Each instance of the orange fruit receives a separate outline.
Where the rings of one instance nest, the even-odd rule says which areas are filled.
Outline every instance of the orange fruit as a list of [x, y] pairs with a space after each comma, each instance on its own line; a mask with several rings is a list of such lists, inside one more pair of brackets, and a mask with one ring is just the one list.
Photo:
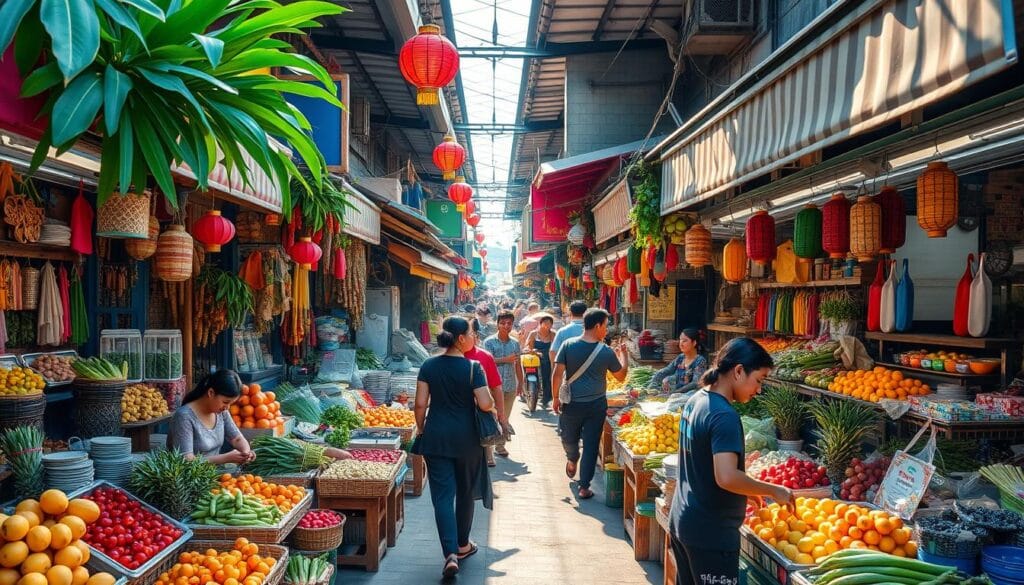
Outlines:
[[9, 542], [20, 541], [26, 536], [31, 528], [29, 521], [24, 515], [17, 514], [6, 518], [0, 526], [0, 535], [2, 535], [3, 539]]
[[887, 535], [892, 532], [893, 528], [891, 521], [886, 517], [882, 516], [875, 519], [875, 530], [877, 530], [879, 534], [883, 535]]
[[84, 520], [76, 516], [69, 516], [71, 515], [63, 517], [60, 521], [60, 523], [69, 527], [72, 535], [72, 540], [76, 540], [81, 538], [85, 535], [87, 527]]
[[80, 498], [75, 498], [69, 502], [67, 513], [71, 515], [77, 516], [83, 520], [86, 524], [91, 524], [99, 519], [100, 513], [99, 506], [93, 501]]
[[864, 532], [863, 540], [870, 545], [878, 545], [881, 540], [881, 536], [876, 530], [872, 529]]

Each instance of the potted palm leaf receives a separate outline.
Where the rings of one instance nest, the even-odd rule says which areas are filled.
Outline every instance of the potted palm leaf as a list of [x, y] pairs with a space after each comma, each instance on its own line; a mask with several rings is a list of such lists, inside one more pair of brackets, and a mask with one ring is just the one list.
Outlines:
[[757, 400], [766, 413], [772, 418], [779, 435], [779, 448], [783, 451], [792, 451], [799, 452], [803, 446], [800, 437], [800, 430], [808, 415], [807, 403], [801, 400], [797, 391], [789, 387], [783, 386], [771, 386], [765, 388]]
[[853, 458], [863, 454], [863, 442], [873, 435], [879, 420], [879, 414], [871, 407], [847, 400], [821, 400], [810, 402], [808, 408], [818, 427], [815, 433], [817, 437], [816, 448], [833, 486], [839, 486], [844, 479], [845, 471]]

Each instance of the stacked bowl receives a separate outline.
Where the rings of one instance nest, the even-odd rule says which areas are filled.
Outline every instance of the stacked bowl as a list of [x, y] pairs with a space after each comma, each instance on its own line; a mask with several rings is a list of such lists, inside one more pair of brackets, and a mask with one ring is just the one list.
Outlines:
[[79, 490], [91, 484], [94, 479], [94, 466], [87, 453], [80, 451], [61, 451], [43, 455], [44, 477], [44, 483], [47, 489], [58, 489], [68, 493]]
[[127, 437], [107, 436], [93, 437], [90, 441], [90, 454], [95, 466], [95, 475], [97, 480], [104, 480], [120, 487], [128, 478], [133, 466], [133, 460], [131, 452], [131, 439]]

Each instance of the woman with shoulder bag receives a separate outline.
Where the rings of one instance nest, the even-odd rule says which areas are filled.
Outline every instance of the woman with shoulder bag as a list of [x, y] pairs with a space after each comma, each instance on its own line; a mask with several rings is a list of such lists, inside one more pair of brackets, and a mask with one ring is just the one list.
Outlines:
[[459, 562], [477, 552], [478, 546], [469, 540], [476, 499], [482, 499], [486, 508], [492, 509], [492, 497], [490, 480], [485, 463], [485, 455], [477, 425], [477, 410], [489, 414], [495, 407], [480, 362], [465, 359], [464, 353], [474, 347], [475, 340], [468, 321], [462, 317], [450, 316], [444, 320], [436, 343], [446, 351], [441, 355], [426, 359], [419, 371], [414, 409], [419, 433], [413, 446], [413, 452], [425, 456], [432, 502], [444, 559], [443, 576], [450, 577], [459, 572]]

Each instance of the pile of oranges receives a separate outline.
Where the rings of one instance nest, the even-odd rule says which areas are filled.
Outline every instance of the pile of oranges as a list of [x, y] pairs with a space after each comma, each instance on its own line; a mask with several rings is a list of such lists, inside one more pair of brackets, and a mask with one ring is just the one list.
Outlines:
[[242, 385], [242, 393], [240, 398], [230, 406], [230, 413], [237, 427], [251, 429], [275, 429], [282, 433], [284, 429], [283, 422], [279, 404], [273, 391], [263, 392], [259, 384]]
[[386, 406], [378, 406], [372, 408], [364, 409], [360, 409], [361, 414], [363, 415], [366, 427], [409, 427], [415, 425], [415, 415], [411, 410], [395, 408], [391, 408]]
[[857, 370], [840, 372], [828, 386], [828, 390], [862, 400], [876, 402], [886, 398], [890, 399], [905, 400], [912, 396], [922, 396], [931, 393], [931, 388], [920, 380], [905, 377], [903, 372], [877, 366], [870, 370]]
[[799, 498], [794, 511], [774, 503], [749, 513], [745, 523], [756, 535], [794, 562], [801, 564], [814, 564], [826, 556], [842, 549], [870, 549], [902, 557], [917, 558], [917, 543], [911, 540], [912, 534], [899, 517], [889, 513], [831, 499]]
[[81, 539], [86, 533], [88, 525], [98, 521], [101, 512], [94, 502], [83, 499], [68, 500], [67, 496], [59, 490], [46, 490], [39, 498], [19, 501], [12, 516], [0, 515], [0, 585], [113, 585], [116, 578], [105, 572], [91, 573], [85, 566], [91, 555], [90, 547]]
[[172, 566], [170, 570], [161, 574], [154, 585], [202, 585], [213, 583], [224, 585], [261, 585], [267, 578], [276, 563], [275, 559], [269, 556], [259, 556], [259, 546], [243, 538], [237, 538], [231, 551], [221, 552], [214, 549], [208, 549], [203, 552], [184, 552], [179, 555], [178, 563]]
[[217, 495], [222, 489], [228, 493], [234, 494], [241, 490], [244, 495], [250, 495], [260, 499], [263, 504], [276, 505], [282, 512], [286, 513], [299, 503], [306, 494], [305, 487], [290, 485], [281, 485], [270, 482], [265, 482], [262, 477], [249, 474], [234, 476], [224, 473], [219, 480], [221, 488], [214, 488], [211, 492]]

